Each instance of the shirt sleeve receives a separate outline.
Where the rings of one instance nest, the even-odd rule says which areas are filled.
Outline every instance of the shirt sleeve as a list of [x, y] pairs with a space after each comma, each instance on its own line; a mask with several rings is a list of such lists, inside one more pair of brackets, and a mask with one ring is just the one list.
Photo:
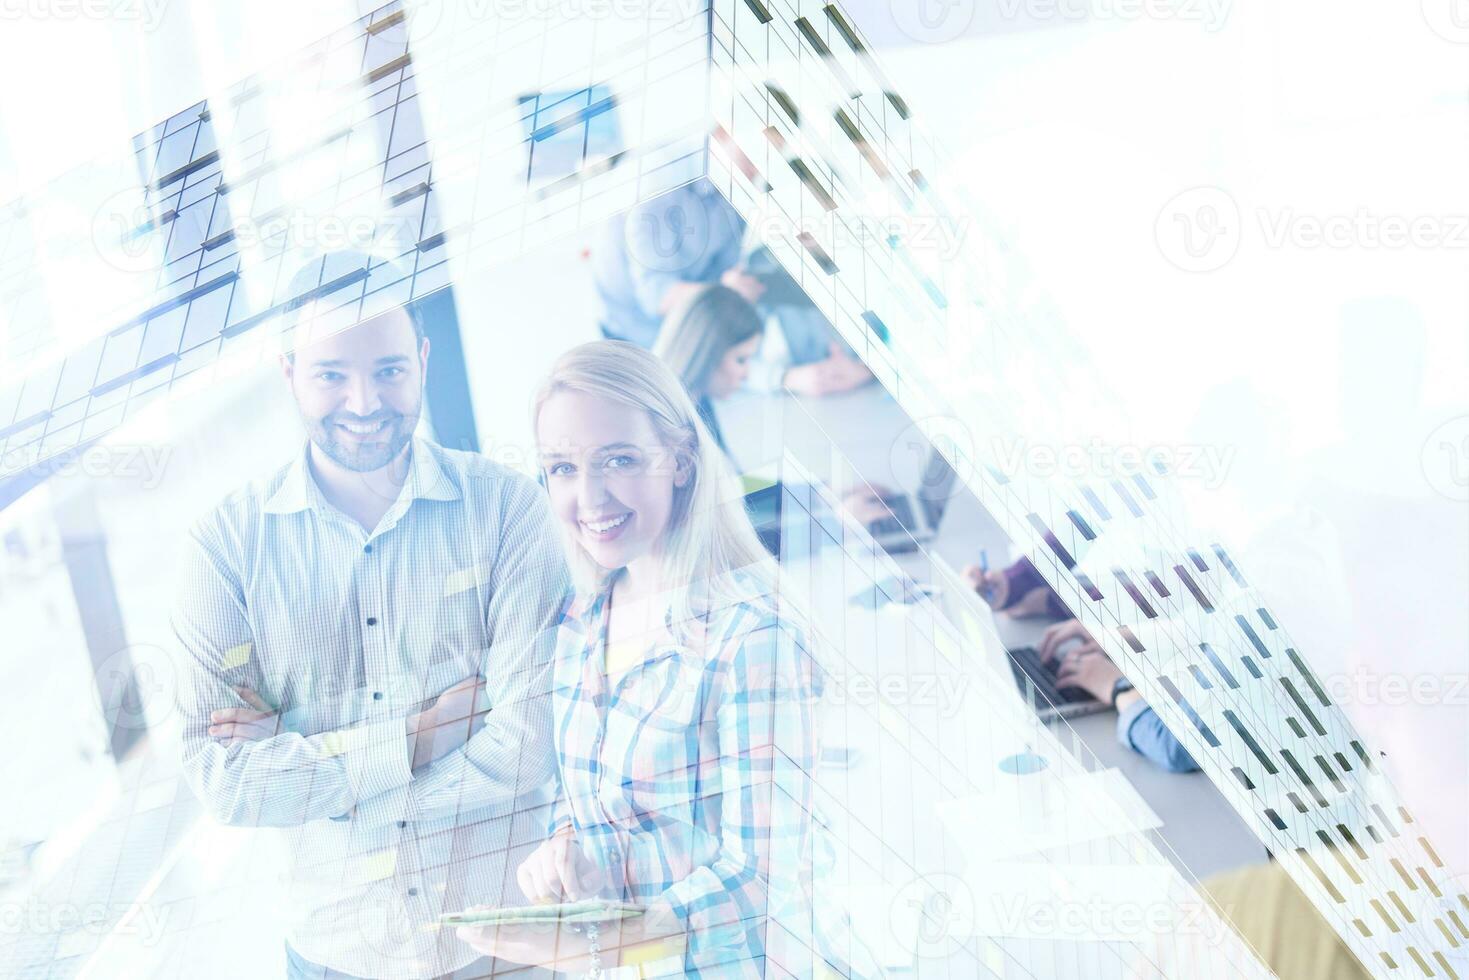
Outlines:
[[792, 363], [791, 351], [778, 316], [766, 316], [762, 339], [754, 357], [749, 360], [749, 375], [745, 384], [750, 390], [764, 394], [776, 393], [781, 387], [786, 373]]
[[558, 786], [547, 828], [547, 837], [554, 836], [562, 830], [573, 825], [574, 821], [569, 803], [558, 781]]
[[[624, 246], [628, 259], [627, 265], [636, 303], [645, 316], [657, 319], [663, 316], [662, 304], [669, 289], [687, 278], [683, 273], [692, 265], [691, 244], [681, 235], [667, 229], [668, 224], [675, 219], [669, 203], [660, 200], [637, 206], [629, 212], [624, 227], [625, 238]], [[650, 256], [659, 259], [656, 263], [648, 261]]]
[[177, 703], [183, 721], [182, 760], [186, 779], [209, 811], [223, 823], [242, 826], [291, 826], [348, 813], [356, 803], [407, 783], [411, 777], [405, 728], [402, 719], [312, 735], [286, 732], [267, 739], [228, 746], [207, 733], [212, 711], [246, 706], [233, 689], [237, 684], [265, 690], [237, 571], [208, 531], [196, 531], [188, 541], [181, 570], [181, 592], [171, 621], [179, 653]]
[[812, 785], [817, 746], [815, 721], [816, 681], [809, 655], [792, 631], [777, 624], [754, 629], [744, 637], [721, 682], [715, 716], [718, 749], [717, 778], [720, 791], [717, 858], [669, 886], [661, 896], [685, 923], [689, 955], [706, 963], [712, 954], [724, 958], [756, 955], [747, 937], [763, 934], [767, 918], [797, 896], [810, 864]]
[[486, 625], [490, 645], [481, 668], [490, 709], [482, 729], [459, 747], [416, 773], [412, 781], [358, 807], [357, 818], [372, 823], [452, 817], [488, 807], [507, 813], [522, 796], [547, 789], [555, 771], [551, 740], [551, 665], [559, 618], [570, 588], [558, 533], [553, 526], [545, 495], [529, 480], [508, 481], [501, 512], [501, 540], [489, 578]]
[[1118, 714], [1117, 733], [1120, 742], [1167, 771], [1179, 773], [1195, 771], [1199, 768], [1185, 748], [1169, 730], [1153, 709], [1145, 701], [1139, 700]]
[[680, 282], [714, 282], [739, 259], [743, 221], [716, 192], [705, 195], [687, 187], [632, 208], [624, 224], [624, 242], [635, 301], [648, 318], [661, 318], [663, 301], [669, 289]]

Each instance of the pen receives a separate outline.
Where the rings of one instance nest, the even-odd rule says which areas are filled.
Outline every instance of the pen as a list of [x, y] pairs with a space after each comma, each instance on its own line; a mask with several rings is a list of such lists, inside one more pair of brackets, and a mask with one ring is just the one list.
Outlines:
[[[989, 565], [987, 553], [987, 549], [981, 549], [980, 554], [980, 567], [982, 583], [989, 570]], [[990, 598], [992, 590], [987, 583], [981, 586], [980, 592], [981, 596], [987, 600]]]

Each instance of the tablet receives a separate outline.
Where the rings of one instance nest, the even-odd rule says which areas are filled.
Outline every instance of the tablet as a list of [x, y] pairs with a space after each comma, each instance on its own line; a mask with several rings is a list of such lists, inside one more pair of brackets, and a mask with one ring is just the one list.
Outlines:
[[440, 924], [455, 926], [546, 923], [579, 924], [614, 921], [643, 915], [645, 906], [621, 902], [595, 899], [566, 903], [512, 907], [493, 907], [441, 914]]

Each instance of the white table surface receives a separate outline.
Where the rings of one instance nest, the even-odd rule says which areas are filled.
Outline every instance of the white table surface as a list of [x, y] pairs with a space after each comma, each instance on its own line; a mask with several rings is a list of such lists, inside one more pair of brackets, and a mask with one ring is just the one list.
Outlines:
[[[821, 399], [742, 393], [716, 406], [730, 452], [743, 468], [754, 468], [778, 458], [784, 449], [802, 461], [831, 459], [831, 441], [861, 477], [871, 484], [909, 490], [917, 484], [925, 453], [914, 449], [912, 422], [879, 385], [872, 384], [856, 391]], [[1186, 876], [1204, 877], [1267, 859], [1265, 849], [1202, 772], [1181, 774], [1165, 772], [1117, 740], [1115, 712], [1107, 712], [1072, 720], [1069, 725], [1102, 766], [1118, 768], [1164, 823], [1159, 834], [1173, 862]], [[1011, 541], [969, 493], [961, 490], [949, 504], [936, 539], [925, 546], [957, 569], [977, 561], [980, 549], [987, 549], [992, 567], [1001, 567], [1011, 559]], [[1015, 620], [999, 615], [997, 622], [1005, 646], [1035, 645], [1047, 620]], [[896, 557], [899, 564], [916, 576], [923, 558], [916, 553]]]

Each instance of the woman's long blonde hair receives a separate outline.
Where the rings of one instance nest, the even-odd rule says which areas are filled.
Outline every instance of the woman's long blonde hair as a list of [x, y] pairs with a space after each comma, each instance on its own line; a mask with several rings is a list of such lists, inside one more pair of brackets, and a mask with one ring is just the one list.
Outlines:
[[[715, 608], [774, 592], [773, 563], [755, 533], [745, 509], [737, 477], [698, 414], [679, 378], [652, 353], [624, 341], [601, 340], [582, 344], [561, 355], [535, 397], [531, 424], [537, 428], [542, 407], [552, 395], [562, 392], [578, 392], [619, 402], [646, 413], [663, 448], [689, 473], [683, 486], [675, 486], [668, 524], [659, 548], [661, 581], [674, 586], [669, 612], [671, 625], [688, 624]], [[569, 531], [565, 542], [568, 561], [579, 588], [592, 591], [606, 586], [612, 573], [596, 564]]]

